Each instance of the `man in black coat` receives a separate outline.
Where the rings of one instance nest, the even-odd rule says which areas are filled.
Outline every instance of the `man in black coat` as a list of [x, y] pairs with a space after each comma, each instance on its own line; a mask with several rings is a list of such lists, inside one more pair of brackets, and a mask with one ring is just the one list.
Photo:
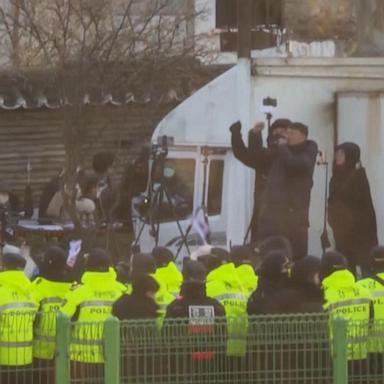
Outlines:
[[180, 296], [167, 307], [166, 318], [189, 318], [193, 321], [194, 318], [203, 315], [214, 318], [219, 317], [225, 317], [225, 312], [224, 307], [216, 300], [207, 296], [205, 284], [206, 276], [206, 270], [201, 262], [189, 260], [185, 263], [183, 271], [183, 283], [181, 287]]
[[261, 199], [265, 186], [272, 160], [273, 153], [267, 149], [276, 145], [278, 140], [281, 136], [285, 136], [287, 128], [292, 123], [287, 119], [278, 119], [271, 125], [267, 141], [268, 148], [264, 148], [261, 130], [265, 123], [258, 123], [248, 132], [248, 148], [244, 142], [241, 133], [241, 122], [233, 123], [230, 128], [232, 149], [235, 157], [245, 165], [255, 170], [254, 202], [253, 211], [251, 222], [251, 242], [256, 243], [258, 236], [258, 219], [261, 203]]
[[310, 196], [313, 183], [313, 175], [318, 149], [317, 144], [313, 141], [307, 140], [308, 132], [308, 127], [301, 123], [292, 123], [287, 130], [287, 138], [280, 138], [277, 146], [268, 150], [272, 152], [272, 162], [266, 183], [260, 209], [259, 222], [259, 240], [261, 241], [271, 236], [284, 236], [289, 240], [292, 246], [294, 260], [307, 256], [308, 241], [309, 213]]
[[140, 274], [132, 277], [132, 291], [131, 295], [125, 294], [116, 301], [113, 306], [113, 315], [117, 317], [120, 320], [152, 319], [156, 319], [158, 316], [159, 307], [155, 301], [155, 295], [159, 288], [159, 285], [153, 277], [145, 274]]

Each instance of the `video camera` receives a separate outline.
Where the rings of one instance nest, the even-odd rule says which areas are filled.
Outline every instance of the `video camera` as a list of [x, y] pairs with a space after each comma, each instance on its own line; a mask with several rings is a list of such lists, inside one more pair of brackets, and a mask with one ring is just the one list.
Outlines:
[[152, 160], [155, 160], [159, 158], [164, 158], [167, 156], [169, 147], [174, 145], [174, 138], [166, 135], [165, 135], [158, 137], [157, 143], [152, 145], [150, 149], [149, 156]]

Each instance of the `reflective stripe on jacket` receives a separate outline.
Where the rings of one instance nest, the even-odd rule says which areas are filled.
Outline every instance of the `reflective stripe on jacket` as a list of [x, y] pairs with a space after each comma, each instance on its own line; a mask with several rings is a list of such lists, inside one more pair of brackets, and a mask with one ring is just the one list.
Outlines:
[[5, 271], [0, 273], [0, 365], [9, 366], [24, 366], [32, 363], [33, 358], [32, 348], [33, 350], [33, 324], [37, 308], [36, 303], [31, 292], [31, 283], [25, 275], [23, 271]]

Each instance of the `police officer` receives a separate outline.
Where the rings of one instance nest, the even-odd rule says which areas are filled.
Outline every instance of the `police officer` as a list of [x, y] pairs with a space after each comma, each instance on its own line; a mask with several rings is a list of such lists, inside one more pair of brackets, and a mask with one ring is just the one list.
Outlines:
[[197, 258], [206, 268], [208, 272], [206, 283], [206, 289], [207, 295], [219, 301], [225, 309], [228, 327], [227, 356], [238, 357], [243, 357], [246, 352], [246, 340], [247, 336], [248, 320], [246, 312], [247, 296], [245, 291], [238, 277], [235, 266], [230, 260], [229, 253], [222, 249], [218, 249], [212, 248], [210, 254], [201, 255]]
[[165, 287], [167, 291], [173, 295], [174, 297], [178, 296], [183, 279], [183, 277], [181, 273], [178, 269], [174, 261], [174, 256], [172, 252], [168, 249], [164, 247], [155, 247], [152, 252], [152, 254], [155, 260], [157, 268], [155, 273], [156, 279], [159, 282]]
[[230, 253], [231, 259], [235, 266], [237, 274], [245, 290], [248, 297], [254, 292], [257, 287], [258, 277], [253, 266], [254, 261], [255, 263], [256, 255], [249, 246], [233, 246]]
[[159, 316], [159, 325], [161, 325], [165, 315], [167, 306], [174, 300], [174, 296], [167, 290], [167, 287], [163, 280], [158, 278], [156, 274], [156, 264], [155, 260], [151, 254], [137, 254], [133, 256], [132, 265], [132, 280], [141, 275], [148, 275], [154, 278], [158, 284], [159, 287], [155, 295], [155, 300], [159, 308], [158, 312]]
[[[92, 364], [104, 362], [104, 358], [102, 346], [103, 328], [101, 323], [107, 319], [111, 315], [113, 303], [123, 294], [121, 284], [116, 281], [116, 272], [110, 267], [111, 263], [110, 255], [104, 250], [99, 248], [94, 248], [89, 254], [86, 261], [85, 272], [81, 279], [81, 284], [73, 287], [66, 297], [66, 303], [61, 309], [62, 313], [78, 323], [74, 329], [72, 335], [72, 341], [70, 351], [70, 357], [72, 361]], [[86, 324], [90, 322], [95, 324]]]
[[384, 320], [384, 246], [378, 246], [373, 248], [370, 254], [370, 277], [358, 281], [358, 285], [369, 290], [372, 296], [374, 305], [374, 317], [375, 323], [370, 332], [368, 347], [369, 352], [376, 353], [384, 353], [384, 340], [383, 336], [384, 332], [383, 326]]
[[371, 315], [372, 297], [368, 290], [362, 286], [357, 284], [354, 276], [348, 269], [348, 263], [346, 258], [340, 253], [336, 251], [330, 251], [324, 254], [321, 263], [322, 286], [324, 297], [324, 309], [329, 313], [331, 321], [336, 318], [342, 318], [349, 322], [347, 326], [348, 340], [348, 360], [359, 360], [367, 358], [367, 347], [368, 325]]
[[[18, 368], [25, 370], [26, 367], [32, 363], [33, 355], [33, 324], [37, 308], [36, 303], [31, 292], [31, 284], [24, 272], [26, 261], [17, 247], [5, 245], [1, 257], [0, 288], [0, 378], [2, 383], [10, 383], [27, 382], [26, 372], [18, 372]], [[12, 372], [7, 370], [12, 368]]]
[[69, 274], [69, 269], [66, 263], [67, 258], [67, 254], [61, 247], [53, 246], [46, 250], [40, 270], [41, 272], [39, 277], [33, 281], [32, 286], [33, 293], [39, 307], [39, 314], [35, 323], [34, 352], [34, 357], [39, 359], [38, 364], [41, 367], [43, 363], [40, 359], [45, 360], [45, 363], [53, 363], [55, 351], [56, 314], [64, 303], [72, 284]]

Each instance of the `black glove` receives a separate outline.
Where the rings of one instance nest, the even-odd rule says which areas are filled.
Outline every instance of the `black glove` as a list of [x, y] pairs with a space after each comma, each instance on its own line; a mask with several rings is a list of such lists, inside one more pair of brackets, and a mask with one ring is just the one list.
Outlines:
[[234, 123], [230, 126], [230, 130], [232, 134], [236, 133], [240, 133], [241, 129], [241, 123], [242, 122], [238, 121]]

